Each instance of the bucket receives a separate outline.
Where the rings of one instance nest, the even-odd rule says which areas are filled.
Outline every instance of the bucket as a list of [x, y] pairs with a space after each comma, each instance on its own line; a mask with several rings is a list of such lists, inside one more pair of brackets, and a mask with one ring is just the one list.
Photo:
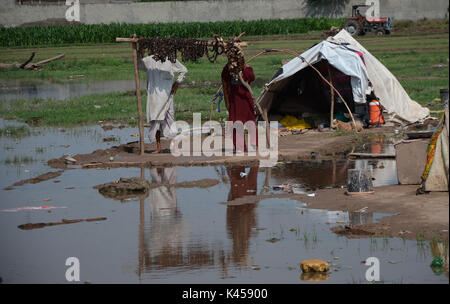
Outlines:
[[370, 124], [373, 125], [377, 125], [384, 124], [385, 122], [383, 118], [382, 111], [379, 101], [375, 100], [372, 100], [369, 104], [370, 120]]
[[370, 169], [349, 169], [347, 172], [347, 190], [346, 194], [350, 195], [353, 194], [363, 194], [374, 193], [373, 188], [372, 177]]
[[440, 92], [441, 101], [444, 107], [448, 104], [449, 98], [449, 90], [447, 89], [441, 89]]

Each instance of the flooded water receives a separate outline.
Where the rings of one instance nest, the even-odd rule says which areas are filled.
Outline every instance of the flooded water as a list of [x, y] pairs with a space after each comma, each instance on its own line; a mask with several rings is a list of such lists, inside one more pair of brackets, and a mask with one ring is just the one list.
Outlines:
[[92, 94], [100, 94], [105, 93], [135, 90], [135, 84], [134, 80], [97, 81], [82, 82], [78, 79], [72, 81], [68, 80], [63, 82], [60, 81], [56, 82], [52, 80], [14, 80], [8, 81], [2, 80], [0, 83], [0, 100], [32, 99], [36, 98], [45, 99], [63, 100], [69, 98]]
[[[226, 203], [244, 195], [279, 193], [273, 186], [288, 183], [310, 192], [319, 188], [346, 185], [346, 169], [363, 166], [372, 168], [377, 185], [396, 184], [395, 161], [340, 160], [281, 163], [271, 169], [236, 167], [181, 167], [145, 169], [125, 168], [103, 170], [65, 170], [60, 177], [35, 184], [25, 184], [8, 191], [3, 189], [17, 181], [55, 170], [46, 165], [47, 160], [64, 155], [86, 153], [135, 140], [131, 135], [137, 131], [133, 128], [115, 129], [105, 132], [99, 125], [69, 128], [32, 128], [31, 136], [20, 138], [1, 137], [0, 218], [0, 276], [4, 283], [65, 283], [66, 261], [67, 257], [77, 257], [80, 262], [80, 282], [105, 283], [305, 283], [320, 279], [322, 283], [366, 283], [365, 274], [368, 266], [360, 262], [375, 256], [380, 260], [382, 283], [448, 283], [448, 247], [424, 241], [410, 241], [399, 238], [373, 238], [351, 239], [331, 233], [330, 228], [338, 224], [372, 223], [389, 214], [371, 213], [355, 213], [310, 209], [303, 202], [285, 198], [272, 198], [241, 205], [231, 205]], [[152, 189], [147, 197], [120, 201], [104, 197], [92, 186], [117, 180], [121, 177], [141, 177], [162, 185]], [[319, 258], [330, 262], [331, 270], [329, 275], [320, 278], [303, 276], [298, 265], [303, 259]], [[175, 187], [175, 183], [198, 180], [211, 177], [220, 181], [217, 185], [205, 188], [191, 188]], [[433, 256], [444, 256], [445, 271], [434, 271], [430, 266]], [[4, 211], [8, 209], [39, 206], [62, 207], [56, 209]], [[30, 223], [63, 223], [58, 225], [22, 226]], [[117, 142], [103, 142], [104, 137], [116, 136]], [[61, 220], [90, 219], [96, 220], [71, 223]], [[0, 127], [17, 123], [0, 120]], [[244, 171], [248, 174], [244, 178], [239, 175]]]

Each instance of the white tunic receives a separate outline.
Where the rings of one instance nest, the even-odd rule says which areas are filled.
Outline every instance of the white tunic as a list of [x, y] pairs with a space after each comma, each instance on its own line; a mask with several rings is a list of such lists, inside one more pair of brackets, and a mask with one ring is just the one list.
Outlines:
[[152, 56], [148, 56], [139, 60], [139, 68], [147, 72], [147, 84], [146, 88], [147, 92], [147, 105], [146, 110], [147, 118], [147, 122], [164, 120], [173, 100], [173, 95], [170, 94], [174, 79], [174, 73], [179, 73], [177, 80], [178, 84], [182, 82], [187, 72], [187, 68], [181, 64], [178, 60], [174, 63], [167, 59], [164, 63], [160, 61], [155, 61]]

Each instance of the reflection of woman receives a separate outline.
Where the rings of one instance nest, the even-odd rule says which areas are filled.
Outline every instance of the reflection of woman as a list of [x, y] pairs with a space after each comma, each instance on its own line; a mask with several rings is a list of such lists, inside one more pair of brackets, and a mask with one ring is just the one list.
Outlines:
[[[253, 100], [253, 94], [249, 84], [255, 80], [255, 76], [253, 70], [250, 66], [245, 65], [244, 58], [241, 56], [241, 65], [244, 66], [243, 70], [239, 74], [239, 79], [235, 79], [231, 76], [227, 65], [224, 67], [221, 75], [225, 99], [229, 114], [229, 121], [235, 122], [240, 121], [244, 124], [249, 121], [256, 122], [255, 111], [254, 112], [255, 106]], [[241, 151], [247, 151], [247, 147], [245, 141], [243, 147], [242, 144], [243, 138], [233, 130], [233, 143], [236, 150]], [[256, 147], [257, 143], [257, 132], [255, 132], [253, 137], [251, 135], [251, 144]]]
[[[248, 257], [248, 250], [250, 237], [252, 234], [252, 228], [256, 226], [255, 207], [255, 203], [231, 206], [227, 206], [227, 231], [233, 242], [232, 256], [232, 260], [237, 263], [241, 263], [246, 264]], [[240, 173], [245, 171], [245, 167], [241, 166], [235, 166], [227, 170], [230, 181], [230, 191], [228, 201], [231, 201], [237, 198], [250, 195], [256, 195], [257, 185], [258, 166], [252, 167], [247, 177], [241, 177]]]
[[246, 171], [244, 166], [233, 166], [232, 168], [228, 168], [227, 171], [230, 181], [230, 186], [231, 186], [228, 198], [228, 202], [238, 198], [245, 196], [252, 195], [256, 195], [257, 185], [258, 165], [251, 168], [249, 173], [246, 177], [241, 177], [241, 173]]

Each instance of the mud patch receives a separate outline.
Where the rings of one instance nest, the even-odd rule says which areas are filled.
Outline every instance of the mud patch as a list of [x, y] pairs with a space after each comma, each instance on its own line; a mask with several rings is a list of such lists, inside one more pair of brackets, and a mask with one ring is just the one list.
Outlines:
[[[44, 181], [52, 179], [60, 176], [64, 171], [58, 171], [54, 172], [49, 172], [41, 175], [37, 177], [20, 181], [17, 182], [12, 185], [14, 186], [20, 186], [28, 183], [33, 184], [39, 183]], [[10, 188], [7, 190], [11, 190], [11, 187], [7, 187]]]
[[95, 222], [107, 220], [107, 218], [105, 217], [102, 217], [98, 218], [78, 219], [69, 220], [65, 219], [63, 219], [59, 222], [39, 223], [29, 223], [23, 224], [18, 226], [19, 229], [24, 230], [29, 230], [42, 228], [50, 226], [62, 225], [69, 224], [77, 223], [86, 221], [87, 222]]
[[354, 237], [358, 238], [359, 237], [365, 237], [374, 235], [376, 233], [367, 230], [360, 226], [357, 226], [350, 225], [346, 226], [342, 226], [332, 227], [330, 230], [339, 235], [344, 235], [350, 238]]
[[145, 179], [141, 178], [120, 178], [119, 181], [107, 183], [95, 186], [93, 188], [98, 190], [105, 197], [117, 200], [125, 201], [129, 199], [137, 198], [142, 199], [147, 197], [150, 189], [152, 189], [164, 186], [168, 187], [185, 188], [193, 188], [197, 187], [202, 188], [207, 188], [219, 184], [219, 181], [215, 179], [205, 179], [194, 181], [189, 181], [171, 184], [167, 183], [151, 183]]
[[100, 185], [95, 186], [94, 189], [98, 189], [101, 194], [106, 197], [110, 198], [119, 199], [123, 199], [130, 198], [138, 196], [146, 196], [151, 185], [146, 179], [140, 178], [120, 178], [119, 181], [107, 183]]

